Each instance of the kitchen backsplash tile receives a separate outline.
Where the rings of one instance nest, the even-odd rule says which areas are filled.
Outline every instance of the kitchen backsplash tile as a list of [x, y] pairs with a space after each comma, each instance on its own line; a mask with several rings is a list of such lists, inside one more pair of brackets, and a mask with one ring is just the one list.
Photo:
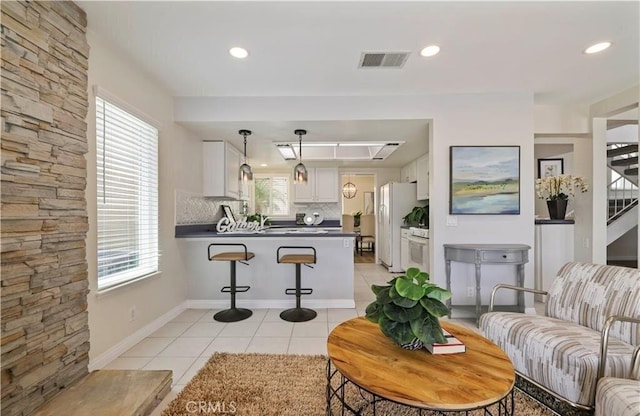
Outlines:
[[[220, 205], [229, 205], [236, 216], [239, 216], [242, 212], [242, 201], [228, 201], [205, 198], [200, 194], [182, 190], [175, 190], [175, 210], [176, 216], [175, 221], [175, 225], [204, 224], [216, 222], [220, 215]], [[316, 212], [320, 213], [328, 220], [339, 220], [341, 217], [341, 207], [339, 203], [319, 203], [317, 204], [297, 204], [293, 206], [290, 218], [295, 219], [295, 213], [306, 213], [310, 214]]]
[[310, 214], [315, 212], [319, 212], [323, 215], [325, 219], [341, 219], [341, 207], [339, 203], [319, 203], [317, 204], [296, 204], [294, 210], [293, 217], [295, 217], [295, 213], [301, 213]]
[[229, 205], [236, 216], [241, 212], [241, 201], [230, 201], [216, 200], [205, 198], [200, 194], [181, 190], [176, 190], [175, 195], [175, 211], [176, 215], [175, 222], [176, 225], [201, 224], [211, 223], [217, 220], [220, 215], [219, 210], [221, 205]]

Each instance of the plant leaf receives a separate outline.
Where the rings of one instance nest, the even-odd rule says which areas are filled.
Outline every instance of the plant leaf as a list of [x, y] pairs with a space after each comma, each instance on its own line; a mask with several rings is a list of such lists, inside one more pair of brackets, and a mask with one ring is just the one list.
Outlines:
[[382, 305], [387, 304], [392, 302], [392, 301], [389, 295], [389, 288], [384, 288], [377, 294], [376, 298], [377, 302], [381, 304]]
[[416, 337], [426, 344], [441, 343], [445, 343], [446, 341], [437, 318], [429, 314], [427, 314], [424, 318], [412, 321], [410, 323], [412, 331]]
[[376, 323], [378, 323], [382, 314], [382, 309], [379, 303], [375, 301], [374, 301], [367, 306], [365, 311], [366, 313], [365, 317], [370, 321]]
[[436, 317], [441, 317], [445, 316], [449, 314], [449, 310], [446, 305], [439, 301], [440, 300], [432, 299], [427, 297], [420, 300], [422, 307], [432, 315]]
[[373, 293], [377, 296], [380, 291], [384, 289], [390, 287], [388, 286], [383, 286], [375, 285], [371, 285], [371, 289]]
[[425, 272], [420, 271], [418, 268], [409, 268], [406, 272], [406, 277], [410, 279], [412, 281], [416, 281], [421, 285], [425, 283], [425, 282], [429, 280], [429, 274]]
[[401, 345], [406, 344], [412, 342], [416, 338], [409, 323], [401, 323], [391, 320], [384, 316], [381, 316], [379, 324], [382, 332], [388, 337], [394, 340], [397, 344]]
[[412, 308], [405, 308], [398, 306], [393, 303], [389, 303], [382, 306], [382, 310], [385, 316], [390, 319], [398, 322], [403, 323], [410, 321], [411, 319], [415, 319], [419, 318], [421, 313], [420, 309], [424, 309], [420, 305], [416, 305]]
[[425, 293], [428, 298], [436, 299], [440, 301], [445, 301], [451, 298], [452, 297], [452, 293], [450, 291], [436, 286], [437, 287], [430, 287], [426, 289]]
[[425, 288], [412, 282], [408, 277], [398, 277], [395, 283], [395, 288], [400, 295], [406, 298], [413, 300], [420, 300], [425, 294]]
[[427, 312], [420, 304], [416, 304], [414, 307], [406, 309], [407, 310], [407, 314], [410, 320], [411, 321], [416, 320], [420, 318], [424, 315], [427, 316]]
[[417, 277], [420, 273], [420, 270], [417, 268], [411, 267], [406, 270], [406, 277], [412, 280]]
[[389, 295], [395, 305], [405, 308], [410, 308], [416, 305], [419, 301], [406, 298], [400, 295], [396, 290], [395, 286], [391, 286], [389, 290]]

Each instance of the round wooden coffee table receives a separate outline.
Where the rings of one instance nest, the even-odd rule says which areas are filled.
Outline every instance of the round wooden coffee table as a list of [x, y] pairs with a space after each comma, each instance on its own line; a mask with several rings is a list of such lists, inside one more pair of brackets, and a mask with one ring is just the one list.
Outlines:
[[[515, 373], [511, 361], [499, 347], [471, 330], [445, 320], [441, 321], [441, 326], [466, 344], [466, 353], [443, 355], [432, 355], [425, 349], [413, 351], [402, 349], [382, 333], [378, 326], [361, 317], [344, 322], [335, 328], [328, 337], [327, 347], [329, 358], [327, 368], [327, 414], [334, 414], [336, 408], [340, 408], [340, 413], [364, 414], [368, 408], [374, 415], [381, 401], [389, 401], [416, 408], [443, 412], [466, 411], [496, 405], [495, 415], [513, 415], [513, 392]], [[357, 394], [350, 394], [348, 389], [357, 390]]]

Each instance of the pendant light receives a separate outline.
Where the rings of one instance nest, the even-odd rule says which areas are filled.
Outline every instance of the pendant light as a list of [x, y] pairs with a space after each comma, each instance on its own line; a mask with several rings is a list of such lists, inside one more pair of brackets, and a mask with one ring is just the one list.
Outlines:
[[344, 197], [348, 199], [352, 199], [356, 196], [357, 192], [357, 188], [355, 184], [350, 181], [350, 176], [349, 174], [348, 181], [348, 182], [343, 185], [343, 187], [342, 192]]
[[240, 166], [239, 173], [239, 179], [243, 182], [247, 182], [253, 180], [253, 175], [251, 167], [247, 163], [247, 153], [246, 149], [247, 145], [247, 136], [252, 134], [251, 130], [246, 130], [242, 129], [244, 130], [239, 130], [239, 134], [243, 136], [244, 140], [244, 163]]
[[308, 173], [306, 168], [302, 162], [302, 153], [301, 148], [302, 136], [306, 135], [307, 131], [303, 129], [298, 129], [293, 132], [299, 136], [299, 156], [300, 162], [294, 168], [293, 174], [294, 178], [294, 183], [307, 183], [308, 179]]

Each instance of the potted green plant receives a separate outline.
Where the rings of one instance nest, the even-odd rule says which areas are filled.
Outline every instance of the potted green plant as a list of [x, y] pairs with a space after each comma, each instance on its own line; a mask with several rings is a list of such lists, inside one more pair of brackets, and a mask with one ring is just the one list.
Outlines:
[[404, 275], [396, 276], [384, 286], [372, 285], [372, 289], [377, 299], [366, 307], [366, 318], [372, 322], [378, 323], [382, 332], [400, 346], [410, 350], [422, 348], [424, 344], [445, 343], [446, 341], [438, 318], [449, 314], [449, 308], [443, 303], [451, 297], [451, 292], [441, 288], [429, 281], [429, 274], [421, 271], [417, 268], [409, 268]]
[[407, 215], [406, 214], [403, 218], [405, 224], [413, 226], [428, 225], [429, 210], [428, 205], [424, 207], [415, 206]]
[[362, 211], [357, 211], [352, 214], [354, 218], [354, 227], [359, 227], [360, 225], [360, 220], [363, 213]]
[[266, 216], [259, 213], [255, 213], [247, 216], [246, 219], [247, 222], [255, 221], [256, 222], [261, 223], [263, 218], [265, 219], [265, 225], [269, 225], [270, 224], [270, 220]]

